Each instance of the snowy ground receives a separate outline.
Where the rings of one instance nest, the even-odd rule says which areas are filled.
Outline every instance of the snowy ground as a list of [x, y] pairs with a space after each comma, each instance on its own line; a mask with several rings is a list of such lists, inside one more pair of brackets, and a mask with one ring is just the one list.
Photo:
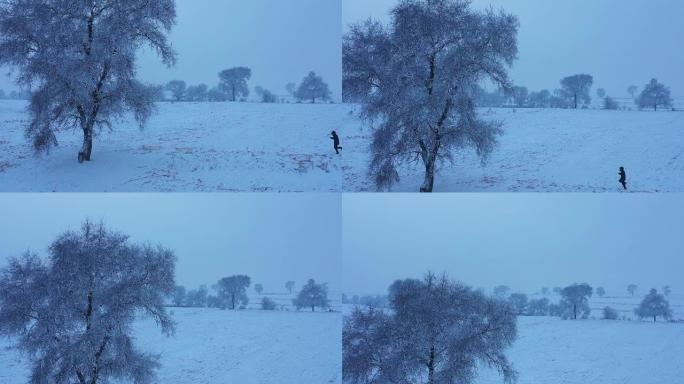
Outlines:
[[87, 164], [78, 164], [76, 160], [82, 138], [78, 130], [59, 134], [60, 145], [48, 155], [35, 156], [23, 133], [29, 115], [25, 111], [26, 101], [0, 100], [0, 191], [77, 191], [92, 192], [115, 191], [240, 191], [251, 192], [340, 191], [342, 177], [341, 158], [334, 153], [329, 135], [330, 131], [339, 129], [344, 117], [344, 106], [337, 104], [188, 103], [159, 103], [157, 112], [142, 132], [134, 122], [116, 123], [112, 133], [104, 132], [94, 140], [93, 161]]
[[[483, 192], [619, 192], [622, 188], [618, 183], [618, 170], [621, 165], [626, 169], [630, 191], [647, 192], [684, 192], [684, 112], [621, 111], [540, 109], [481, 109], [482, 117], [503, 122], [504, 133], [486, 165], [482, 166], [472, 149], [457, 155], [455, 165], [443, 167], [435, 182], [435, 191]], [[373, 129], [349, 113], [353, 106], [347, 105], [343, 134], [341, 138], [344, 149], [344, 189], [352, 191], [374, 191], [375, 187], [367, 176], [367, 165], [370, 158], [368, 151]], [[404, 167], [400, 170], [401, 182], [392, 189], [398, 192], [417, 192], [423, 180], [422, 165]]]
[[[176, 336], [169, 338], [163, 336], [152, 321], [140, 321], [136, 327], [137, 345], [144, 350], [161, 355], [161, 365], [155, 384], [208, 384], [223, 383], [262, 384], [341, 383], [341, 313], [248, 310], [236, 311], [223, 311], [216, 309], [173, 308], [173, 317], [177, 321]], [[6, 349], [8, 342], [0, 339], [0, 384], [22, 384], [28, 382], [28, 362], [22, 360], [16, 351]]]
[[[581, 320], [572, 321], [551, 317], [518, 317], [518, 339], [506, 353], [519, 373], [519, 384], [553, 383], [558, 384], [582, 384], [591, 383], [614, 384], [662, 384], [681, 383], [684, 376], [684, 365], [681, 360], [684, 353], [684, 323], [655, 323], [635, 321]], [[487, 368], [481, 368], [475, 384], [499, 384], [503, 381], [497, 373]]]

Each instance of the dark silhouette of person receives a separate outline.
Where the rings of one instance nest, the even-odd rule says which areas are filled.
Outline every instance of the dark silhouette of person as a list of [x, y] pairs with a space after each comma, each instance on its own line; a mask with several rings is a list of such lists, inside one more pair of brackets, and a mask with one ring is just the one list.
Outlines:
[[339, 154], [339, 150], [343, 149], [342, 148], [339, 144], [340, 144], [340, 141], [338, 136], [336, 132], [333, 130], [331, 133], [330, 139], [333, 140], [334, 146], [334, 147], [336, 154]]
[[626, 174], [624, 169], [625, 168], [621, 166], [619, 169], [619, 173], [620, 177], [619, 181], [625, 190], [627, 189], [626, 180]]

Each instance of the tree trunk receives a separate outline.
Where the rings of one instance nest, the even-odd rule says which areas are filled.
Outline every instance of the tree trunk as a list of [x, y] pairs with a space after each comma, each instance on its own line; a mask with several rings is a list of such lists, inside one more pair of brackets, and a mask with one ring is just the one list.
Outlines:
[[315, 309], [314, 305], [311, 306], [312, 312], [316, 311], [315, 310]]
[[433, 193], [435, 164], [434, 160], [431, 160], [432, 157], [431, 154], [425, 163], [425, 172], [424, 181], [420, 190], [421, 193]]
[[577, 100], [578, 98], [576, 92], [574, 95], [574, 108], [577, 109], [578, 107], [578, 100]]
[[85, 161], [91, 161], [92, 146], [93, 138], [93, 128], [89, 124], [83, 128], [83, 143], [81, 151], [79, 151], [78, 155], [78, 159], [79, 163], [83, 163]]
[[653, 316], [654, 324], [656, 321], [656, 315]]
[[435, 366], [434, 368], [435, 352], [435, 347], [431, 345], [430, 351], [430, 355], [429, 360], [427, 365], [428, 371], [428, 379], [427, 383], [430, 384], [434, 384], [434, 372]]
[[234, 310], [235, 308], [235, 295], [231, 295], [231, 309]]
[[232, 91], [232, 101], [235, 102], [236, 100], [236, 92], [235, 87], [233, 84]]
[[577, 310], [576, 306], [577, 308], [576, 304], [574, 305], [573, 306], [573, 316], [574, 314], [573, 319], [575, 319], [576, 321], [577, 317]]

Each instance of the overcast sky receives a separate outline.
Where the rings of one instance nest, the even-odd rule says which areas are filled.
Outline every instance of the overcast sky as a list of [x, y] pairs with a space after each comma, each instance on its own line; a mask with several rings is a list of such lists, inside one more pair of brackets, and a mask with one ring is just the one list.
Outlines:
[[[145, 82], [164, 83], [174, 79], [184, 80], [189, 84], [205, 83], [211, 86], [218, 84], [218, 73], [224, 69], [237, 66], [247, 66], [252, 69], [251, 90], [256, 86], [262, 86], [279, 95], [286, 94], [285, 85], [290, 82], [299, 83], [312, 70], [321, 75], [328, 84], [335, 99], [341, 99], [341, 0], [290, 0], [284, 1], [262, 0], [176, 0], [177, 10], [177, 23], [169, 37], [178, 54], [178, 64], [170, 70], [161, 63], [157, 56], [149, 52], [142, 52], [139, 58], [139, 78]], [[0, 79], [0, 89], [15, 89], [6, 75], [8, 69], [3, 69]]]
[[684, 198], [675, 194], [644, 195], [590, 194], [448, 194], [427, 196], [412, 194], [386, 194], [378, 195], [346, 194], [343, 198], [343, 291], [356, 294], [385, 293], [388, 286], [396, 279], [413, 277], [420, 278], [429, 270], [438, 273], [446, 272], [453, 278], [475, 287], [481, 287], [490, 292], [492, 287], [501, 284], [509, 285], [513, 290], [525, 293], [536, 293], [543, 287], [565, 286], [577, 282], [586, 282], [594, 286], [604, 286], [609, 294], [626, 294], [625, 288], [628, 283], [636, 283], [642, 292], [668, 284], [677, 292], [683, 291], [682, 276], [684, 269], [684, 242], [682, 238], [682, 221], [684, 217]]
[[[654, 77], [670, 86], [674, 97], [684, 98], [684, 50], [681, 45], [684, 28], [682, 17], [684, 13], [684, 1], [676, 0], [584, 0], [562, 1], [538, 0], [474, 0], [474, 5], [479, 8], [491, 6], [497, 9], [503, 8], [510, 13], [517, 15], [521, 24], [519, 32], [519, 57], [510, 74], [514, 81], [533, 90], [559, 88], [559, 80], [565, 76], [577, 73], [588, 73], [594, 76], [593, 97], [598, 86], [605, 88], [608, 94], [617, 97], [627, 97], [627, 88], [631, 83], [641, 87]], [[389, 10], [398, 0], [343, 0], [343, 26], [372, 17], [387, 22]]]
[[285, 280], [295, 280], [299, 288], [309, 278], [329, 283], [331, 290], [339, 290], [341, 261], [340, 256], [340, 196], [331, 194], [89, 194], [23, 194], [2, 194], [0, 201], [0, 265], [5, 266], [9, 256], [17, 256], [29, 249], [43, 255], [47, 255], [47, 248], [56, 237], [67, 229], [78, 229], [84, 219], [103, 220], [108, 227], [130, 235], [133, 241], [160, 244], [175, 251], [178, 258], [176, 273], [176, 282], [189, 288], [204, 284], [211, 285], [223, 277], [235, 274], [248, 274], [254, 283], [263, 283], [266, 292], [283, 292]]

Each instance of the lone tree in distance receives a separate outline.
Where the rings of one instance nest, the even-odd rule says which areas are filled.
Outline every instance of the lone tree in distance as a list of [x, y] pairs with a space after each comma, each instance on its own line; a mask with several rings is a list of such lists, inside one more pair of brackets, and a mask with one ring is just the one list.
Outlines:
[[638, 90], [638, 87], [634, 85], [630, 85], [627, 89], [627, 92], [631, 95], [632, 99], [636, 99], [636, 94]]
[[263, 291], [263, 285], [261, 284], [255, 284], [254, 289], [258, 294], [261, 294]]
[[630, 284], [627, 286], [627, 290], [631, 295], [633, 298], [635, 294], [638, 287], [636, 284]]
[[501, 133], [501, 123], [479, 120], [474, 102], [475, 88], [482, 80], [489, 79], [497, 86], [507, 90], [511, 87], [507, 70], [517, 56], [517, 41], [518, 21], [515, 16], [501, 12], [474, 10], [468, 0], [404, 0], [391, 11], [392, 19], [388, 27], [372, 20], [353, 25], [343, 39], [343, 86], [345, 90], [345, 99], [358, 101], [361, 105], [361, 117], [377, 123], [371, 146], [372, 159], [368, 169], [379, 189], [388, 189], [399, 180], [398, 165], [420, 161], [425, 169], [421, 192], [433, 192], [435, 173], [439, 163], [453, 160], [454, 151], [465, 148], [474, 148], [483, 161], [493, 149], [497, 138]]
[[155, 356], [137, 350], [131, 333], [133, 322], [142, 314], [154, 319], [166, 335], [172, 334], [174, 325], [164, 306], [164, 299], [174, 292], [174, 272], [176, 259], [172, 251], [159, 246], [132, 244], [126, 235], [108, 230], [103, 226], [85, 222], [80, 231], [63, 233], [50, 245], [47, 261], [29, 253], [10, 261], [9, 266], [0, 272], [0, 335], [17, 337], [17, 347], [33, 360], [31, 378], [31, 383], [66, 383], [95, 384], [117, 378], [139, 383], [151, 383], [159, 364]]
[[494, 288], [494, 295], [499, 298], [505, 298], [509, 291], [510, 291], [510, 287], [509, 287], [505, 285], [499, 285]]
[[671, 293], [671, 289], [669, 285], [667, 285], [663, 287], [663, 293], [666, 297], [670, 295]]
[[446, 278], [428, 274], [423, 280], [409, 279], [396, 281], [389, 289], [390, 310], [356, 309], [350, 316], [345, 317], [342, 337], [343, 351], [343, 376], [354, 384], [409, 383], [472, 383], [479, 366], [486, 365], [498, 370], [506, 382], [514, 382], [517, 375], [504, 352], [516, 339], [516, 317], [512, 308], [506, 302], [492, 298]]
[[230, 96], [230, 100], [234, 102], [239, 97], [245, 97], [249, 96], [249, 87], [247, 82], [251, 77], [251, 69], [246, 67], [236, 67], [224, 70], [219, 73], [219, 88]]
[[669, 303], [662, 294], [658, 293], [656, 289], [651, 289], [649, 293], [635, 310], [635, 314], [641, 318], [652, 318], [655, 323], [658, 316], [668, 320], [672, 317], [672, 312], [670, 308]]
[[329, 308], [329, 301], [327, 296], [328, 290], [326, 283], [317, 284], [314, 279], [310, 279], [305, 286], [303, 286], [298, 295], [297, 298], [293, 299], [293, 303], [298, 310], [302, 308], [310, 308], [313, 313], [316, 307], [325, 308]]
[[672, 108], [672, 100], [669, 87], [668, 87], [663, 84], [659, 83], [656, 79], [652, 79], [649, 84], [646, 85], [637, 99], [636, 102], [640, 109], [648, 108], [652, 107], [654, 111], [657, 111], [658, 107], [661, 106], [665, 108]]
[[508, 300], [511, 305], [514, 309], [517, 315], [522, 315], [526, 313], [528, 303], [528, 299], [527, 295], [520, 293], [514, 293], [509, 296]]
[[585, 283], [580, 284], [574, 284], [566, 287], [561, 291], [562, 298], [560, 304], [562, 311], [562, 316], [564, 319], [568, 318], [577, 319], [578, 312], [582, 315], [582, 319], [588, 317], [591, 311], [587, 299], [591, 297], [593, 292], [592, 287]]
[[599, 297], [603, 297], [605, 294], [606, 293], [604, 288], [603, 287], [599, 287], [596, 289], [596, 293]]
[[330, 92], [327, 84], [323, 81], [322, 77], [317, 75], [312, 71], [302, 80], [295, 93], [295, 97], [300, 100], [311, 100], [312, 103], [315, 103], [317, 98], [323, 100], [330, 100]]
[[285, 288], [288, 290], [289, 294], [293, 294], [292, 293], [295, 286], [295, 282], [293, 281], [287, 281], [285, 284]]
[[175, 54], [167, 40], [167, 36], [175, 22], [175, 0], [84, 1], [68, 2], [61, 0], [11, 0], [0, 3], [0, 66], [5, 65], [18, 69], [17, 85], [34, 90], [29, 106], [30, 120], [25, 133], [37, 151], [47, 151], [58, 144], [56, 133], [70, 129], [80, 129], [83, 133], [83, 145], [78, 154], [78, 162], [91, 161], [93, 138], [102, 128], [111, 128], [113, 120], [124, 117], [127, 112], [131, 112], [141, 128], [152, 114], [154, 91], [136, 80], [136, 52], [144, 46], [148, 46], [158, 53], [164, 63], [171, 67], [175, 62]]
[[170, 92], [173, 101], [183, 101], [186, 95], [187, 86], [185, 81], [179, 80], [172, 80], [166, 84], [165, 88]]
[[175, 307], [180, 307], [186, 304], [186, 288], [183, 286], [176, 286], [172, 295], [172, 301]]
[[593, 84], [593, 76], [586, 74], [579, 74], [577, 75], [569, 76], [562, 79], [561, 82], [562, 91], [565, 96], [572, 101], [574, 108], [577, 109], [580, 102], [587, 104], [591, 103], [590, 89]]
[[222, 278], [216, 285], [217, 295], [224, 306], [228, 302], [230, 305], [230, 309], [234, 310], [237, 305], [244, 305], [248, 304], [249, 300], [247, 296], [246, 291], [250, 284], [250, 277], [243, 275], [236, 275]]

